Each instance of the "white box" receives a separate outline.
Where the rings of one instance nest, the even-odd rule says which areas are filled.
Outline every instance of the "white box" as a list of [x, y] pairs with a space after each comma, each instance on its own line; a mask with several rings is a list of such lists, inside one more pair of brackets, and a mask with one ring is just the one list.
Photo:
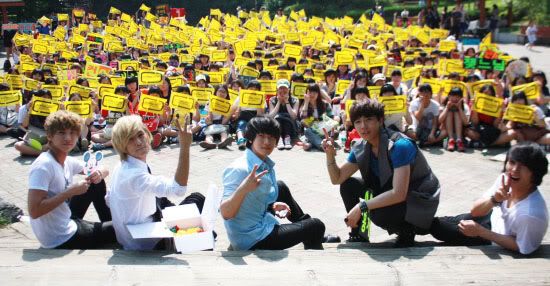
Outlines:
[[[168, 238], [172, 237], [177, 251], [183, 253], [188, 253], [194, 251], [210, 249], [214, 249], [214, 243], [213, 232], [216, 218], [218, 214], [222, 195], [221, 191], [218, 190], [215, 185], [210, 185], [203, 208], [202, 215], [195, 204], [181, 205], [166, 208], [162, 210], [163, 217], [161, 222], [146, 223], [133, 225], [126, 225], [133, 239], [150, 238]], [[202, 227], [205, 232], [178, 236], [169, 230], [176, 225], [180, 228]]]

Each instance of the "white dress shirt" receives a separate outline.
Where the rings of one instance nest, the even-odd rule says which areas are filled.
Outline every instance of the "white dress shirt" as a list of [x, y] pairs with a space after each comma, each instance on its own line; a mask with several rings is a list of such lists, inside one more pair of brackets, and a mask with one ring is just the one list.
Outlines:
[[159, 238], [143, 239], [133, 239], [126, 226], [128, 224], [137, 224], [151, 222], [153, 221], [152, 215], [156, 212], [156, 197], [179, 196], [183, 196], [187, 190], [187, 186], [180, 186], [173, 178], [169, 179], [165, 177], [151, 175], [145, 162], [130, 156], [129, 155], [127, 160], [123, 161], [117, 166], [113, 172], [109, 191], [106, 196], [106, 200], [110, 207], [112, 216], [112, 222], [116, 233], [117, 241], [127, 250], [149, 250], [153, 249], [160, 239]]

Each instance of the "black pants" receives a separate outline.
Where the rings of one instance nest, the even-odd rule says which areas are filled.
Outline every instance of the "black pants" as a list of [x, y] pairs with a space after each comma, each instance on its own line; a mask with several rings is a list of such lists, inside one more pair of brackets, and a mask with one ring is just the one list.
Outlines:
[[[205, 197], [201, 193], [195, 192], [187, 196], [183, 201], [179, 203], [179, 205], [192, 204], [192, 203], [196, 204], [201, 214], [204, 205]], [[175, 206], [176, 205], [165, 197], [156, 199], [157, 209], [153, 216], [153, 220], [157, 222], [161, 221], [162, 215], [162, 210], [167, 207]]]
[[69, 206], [71, 210], [73, 218], [83, 219], [91, 203], [93, 203], [95, 209], [101, 222], [107, 222], [112, 220], [111, 213], [109, 208], [106, 204], [105, 200], [106, 190], [106, 184], [103, 179], [100, 183], [96, 184], [91, 184], [87, 192], [83, 194], [75, 196], [70, 199]]
[[491, 224], [490, 219], [491, 213], [482, 217], [472, 217], [469, 213], [453, 216], [451, 216], [434, 218], [430, 230], [433, 237], [446, 243], [452, 245], [470, 246], [491, 244], [490, 241], [477, 237], [470, 237], [466, 236], [459, 230], [458, 225], [461, 220], [472, 220], [478, 223], [485, 228], [491, 229]]
[[[276, 202], [284, 202], [289, 206], [291, 215], [288, 219], [293, 223], [287, 224], [276, 225], [271, 233], [265, 238], [254, 245], [251, 249], [257, 249], [280, 250], [288, 248], [303, 242], [305, 249], [323, 249], [322, 243], [325, 230], [325, 224], [316, 218], [312, 218], [308, 215], [304, 214], [302, 210], [293, 198], [287, 185], [281, 181], [277, 181], [279, 192]], [[270, 211], [272, 211], [270, 206]]]
[[281, 131], [281, 137], [284, 138], [289, 135], [292, 139], [298, 138], [297, 133], [296, 127], [295, 120], [285, 116], [279, 116], [279, 115], [274, 118], [279, 122], [279, 123]]
[[60, 249], [91, 249], [106, 248], [110, 249], [118, 247], [114, 229], [111, 222], [103, 222], [93, 223], [79, 219], [75, 219], [77, 226], [77, 232], [66, 242], [55, 248]]
[[[388, 231], [389, 234], [415, 231], [414, 227], [405, 221], [406, 207], [406, 202], [401, 203], [381, 208], [370, 210], [369, 213], [371, 221], [376, 225]], [[364, 198], [367, 188], [362, 179], [354, 177], [349, 177], [340, 187], [340, 193], [347, 212], [349, 212], [355, 205], [359, 203], [359, 198]], [[350, 235], [353, 236], [358, 235], [359, 228], [352, 228]], [[373, 194], [374, 197], [379, 194]]]

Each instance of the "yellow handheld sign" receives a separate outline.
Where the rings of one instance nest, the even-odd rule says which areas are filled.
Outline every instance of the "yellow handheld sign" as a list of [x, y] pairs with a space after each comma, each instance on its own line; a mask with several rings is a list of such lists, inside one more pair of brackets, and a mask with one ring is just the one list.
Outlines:
[[139, 84], [142, 85], [153, 85], [160, 84], [162, 83], [163, 75], [164, 75], [162, 72], [149, 70], [141, 70], [140, 69], [138, 79], [139, 77]]
[[202, 105], [206, 104], [209, 100], [212, 95], [213, 97], [214, 89], [212, 88], [191, 88], [191, 94], [195, 99], [197, 101]]
[[78, 93], [84, 99], [86, 99], [90, 97], [90, 93], [94, 91], [94, 89], [92, 88], [85, 87], [80, 85], [74, 84], [75, 85], [71, 85], [68, 90], [68, 96], [72, 95], [74, 93]]
[[154, 96], [146, 95], [141, 95], [138, 107], [138, 110], [151, 113], [158, 114], [162, 114], [167, 100], [166, 99]]
[[472, 108], [476, 112], [494, 117], [498, 118], [501, 116], [502, 112], [503, 103], [503, 99], [491, 96], [481, 93], [475, 93], [475, 97], [474, 104]]
[[25, 78], [24, 81], [24, 87], [22, 87], [26, 90], [37, 90], [41, 84], [41, 83], [35, 80], [29, 78]]
[[433, 95], [434, 94], [438, 94], [442, 88], [442, 84], [440, 80], [436, 78], [429, 79], [425, 78], [422, 78], [421, 81], [424, 84], [428, 84], [431, 86]]
[[288, 44], [285, 44], [283, 49], [283, 53], [285, 57], [292, 57], [297, 58], [297, 59], [301, 57], [302, 49], [302, 47], [300, 46]]
[[210, 112], [218, 114], [225, 116], [229, 116], [231, 107], [232, 105], [230, 100], [228, 99], [224, 99], [217, 96], [212, 96], [210, 100], [210, 103], [209, 108]]
[[50, 114], [59, 110], [59, 103], [56, 101], [39, 97], [33, 97], [31, 107], [30, 114], [33, 115], [43, 116], [47, 116]]
[[472, 94], [474, 94], [479, 93], [480, 89], [485, 85], [492, 85], [494, 89], [496, 86], [496, 84], [494, 80], [492, 79], [488, 79], [490, 80], [482, 80], [467, 84], [470, 88]]
[[277, 90], [276, 80], [260, 80], [259, 81], [261, 85], [261, 91], [265, 92], [267, 94], [276, 94]]
[[291, 95], [299, 99], [303, 99], [305, 94], [306, 94], [306, 91], [309, 84], [305, 83], [292, 82], [291, 87]]
[[503, 119], [512, 121], [517, 122], [529, 124], [533, 124], [535, 120], [535, 111], [533, 107], [525, 105], [509, 103], [506, 109]]
[[535, 82], [529, 83], [516, 86], [512, 87], [512, 94], [519, 91], [523, 91], [529, 100], [530, 99], [535, 99], [539, 97], [540, 95], [540, 88], [536, 81]]
[[385, 114], [389, 114], [406, 113], [407, 111], [407, 98], [404, 94], [399, 96], [380, 96], [378, 97], [378, 101], [383, 104], [384, 104], [384, 112]]
[[122, 112], [122, 113], [126, 112], [127, 104], [127, 100], [125, 96], [118, 95], [110, 93], [106, 93], [103, 95], [102, 106], [102, 110], [105, 110], [117, 112]]
[[129, 68], [132, 70], [137, 71], [139, 70], [140, 64], [138, 61], [120, 61], [119, 64], [119, 69], [123, 71], [127, 70]]
[[59, 85], [43, 85], [42, 88], [46, 90], [49, 90], [52, 95], [52, 99], [58, 101], [60, 101], [63, 96], [63, 87]]
[[111, 85], [104, 84], [100, 84], [98, 87], [99, 98], [102, 99], [103, 99], [104, 95], [108, 93], [110, 94], [114, 94], [115, 90], [115, 86]]
[[186, 94], [173, 92], [171, 96], [169, 104], [171, 108], [181, 110], [186, 112], [184, 113], [190, 113], [191, 111], [192, 113], [195, 108], [195, 99], [191, 96]]
[[243, 66], [241, 69], [239, 74], [243, 76], [245, 76], [257, 78], [260, 74], [261, 73], [257, 70], [253, 68], [247, 66]]
[[68, 101], [64, 102], [65, 108], [66, 110], [77, 114], [85, 118], [91, 118], [92, 116], [92, 104], [91, 100], [86, 100], [88, 101]]
[[251, 108], [264, 108], [265, 104], [265, 97], [264, 93], [260, 91], [246, 90], [241, 90], [240, 93], [240, 100], [239, 105], [240, 107]]
[[340, 95], [344, 95], [345, 91], [346, 91], [351, 83], [351, 80], [338, 80], [336, 88], [336, 94]]
[[379, 97], [381, 88], [381, 86], [367, 86], [368, 91], [369, 89], [370, 98], [376, 99], [375, 98]]
[[43, 41], [35, 41], [32, 48], [32, 52], [36, 54], [48, 54], [48, 43]]
[[19, 90], [16, 90], [12, 91], [4, 91], [0, 92], [0, 107], [5, 107], [14, 106], [18, 104], [21, 105], [22, 103], [22, 95], [20, 91]]

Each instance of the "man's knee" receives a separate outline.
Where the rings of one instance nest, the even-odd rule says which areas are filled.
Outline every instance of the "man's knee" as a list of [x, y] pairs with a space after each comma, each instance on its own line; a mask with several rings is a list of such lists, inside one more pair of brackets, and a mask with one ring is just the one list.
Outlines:
[[340, 193], [342, 197], [348, 197], [354, 194], [358, 191], [356, 190], [361, 190], [364, 188], [362, 180], [358, 178], [352, 177], [350, 177], [340, 185]]

